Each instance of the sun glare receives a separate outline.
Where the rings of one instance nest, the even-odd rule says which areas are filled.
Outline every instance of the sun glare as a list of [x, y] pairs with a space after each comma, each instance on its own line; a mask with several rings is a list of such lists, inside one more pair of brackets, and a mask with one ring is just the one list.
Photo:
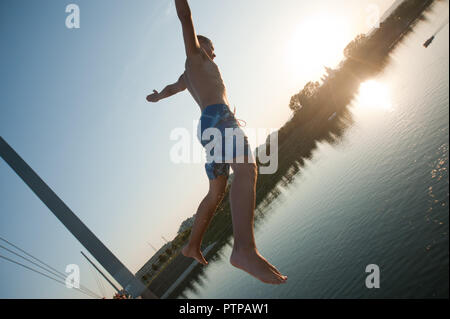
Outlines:
[[318, 79], [324, 74], [324, 66], [335, 67], [343, 58], [343, 51], [348, 42], [352, 39], [349, 24], [345, 20], [335, 17], [325, 16], [317, 16], [301, 22], [291, 36], [291, 40], [287, 44], [286, 65], [293, 77], [297, 79], [308, 80]]
[[370, 80], [361, 84], [358, 97], [357, 98], [357, 104], [361, 107], [375, 109], [392, 110], [392, 105], [390, 93], [388, 88], [385, 84], [372, 80]]

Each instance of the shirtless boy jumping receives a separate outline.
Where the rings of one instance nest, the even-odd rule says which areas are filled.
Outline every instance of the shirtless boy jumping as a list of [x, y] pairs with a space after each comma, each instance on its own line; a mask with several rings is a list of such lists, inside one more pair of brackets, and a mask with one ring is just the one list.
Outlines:
[[[208, 129], [217, 129], [222, 135], [223, 150], [230, 147], [230, 142], [233, 150], [233, 160], [240, 154], [244, 159], [243, 161], [210, 161], [205, 166], [210, 183], [208, 193], [199, 206], [188, 244], [182, 250], [183, 255], [194, 258], [202, 264], [208, 265], [200, 249], [203, 236], [218, 206], [223, 199], [229, 173], [230, 165], [235, 175], [231, 187], [230, 199], [232, 214], [234, 241], [233, 249], [230, 259], [232, 265], [250, 274], [265, 283], [274, 284], [286, 283], [287, 276], [284, 276], [259, 253], [256, 247], [253, 228], [254, 224], [255, 195], [257, 175], [257, 165], [249, 159], [252, 155], [245, 135], [243, 149], [238, 151], [235, 139], [226, 138], [225, 130], [229, 128], [239, 130], [238, 122], [230, 110], [225, 87], [219, 69], [213, 61], [215, 57], [213, 42], [204, 36], [197, 36], [193, 24], [191, 12], [187, 0], [175, 0], [178, 17], [181, 22], [187, 58], [185, 65], [185, 70], [176, 83], [169, 85], [159, 93], [155, 90], [146, 99], [150, 102], [155, 102], [183, 91], [187, 88], [200, 107], [202, 114], [200, 121], [201, 133]], [[199, 139], [204, 147], [211, 141], [203, 136]]]

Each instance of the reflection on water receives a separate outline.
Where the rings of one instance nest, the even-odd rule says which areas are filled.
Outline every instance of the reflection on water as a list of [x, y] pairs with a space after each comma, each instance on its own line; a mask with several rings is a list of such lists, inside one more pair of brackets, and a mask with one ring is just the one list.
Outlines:
[[[431, 51], [423, 51], [421, 43], [435, 26], [423, 22], [391, 55], [392, 60], [380, 61], [380, 67], [375, 70], [365, 70], [356, 77], [349, 73], [326, 83], [328, 103], [313, 119], [300, 119], [295, 123], [286, 125], [290, 135], [280, 129], [279, 170], [275, 175], [261, 175], [258, 182], [257, 209], [255, 220], [255, 233], [258, 244], [264, 255], [289, 277], [289, 282], [281, 287], [268, 286], [231, 267], [228, 262], [233, 240], [228, 198], [225, 200], [209, 232], [205, 245], [217, 241], [214, 251], [208, 257], [210, 264], [206, 267], [196, 267], [187, 279], [171, 296], [181, 298], [361, 298], [448, 297], [448, 138], [448, 40], [436, 41]], [[365, 267], [373, 262], [381, 267], [381, 289], [369, 290], [365, 288]], [[366, 109], [390, 110], [388, 117], [384, 112], [371, 112], [371, 118], [366, 117]], [[441, 2], [433, 15], [449, 10]], [[346, 90], [337, 90], [337, 83]], [[383, 71], [374, 79], [375, 72]], [[337, 117], [329, 117], [335, 112]]]
[[356, 104], [361, 107], [365, 108], [387, 110], [392, 111], [392, 107], [391, 94], [389, 89], [387, 85], [374, 80], [370, 80], [361, 84]]
[[[428, 188], [429, 203], [429, 207], [426, 212], [426, 221], [429, 222], [435, 223], [439, 225], [444, 225], [445, 222], [439, 214], [435, 214], [435, 212], [444, 209], [448, 209], [448, 188], [447, 191], [447, 198], [445, 198], [445, 194], [446, 193], [442, 194], [443, 189], [439, 186], [444, 182], [446, 177], [448, 178], [449, 156], [449, 144], [445, 144], [440, 146], [436, 154], [437, 158], [432, 164], [432, 169], [430, 173], [432, 180], [432, 184]], [[447, 230], [444, 230], [442, 234], [445, 236], [449, 236]], [[428, 251], [432, 246], [427, 246]], [[434, 186], [436, 183], [438, 187]]]

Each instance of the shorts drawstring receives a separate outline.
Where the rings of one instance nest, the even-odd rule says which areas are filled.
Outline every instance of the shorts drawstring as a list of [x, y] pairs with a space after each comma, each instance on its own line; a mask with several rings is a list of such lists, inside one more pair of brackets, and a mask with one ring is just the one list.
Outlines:
[[[237, 124], [238, 122], [239, 127], [245, 127], [247, 124], [245, 120], [239, 119], [236, 118]], [[236, 107], [234, 107], [234, 111], [233, 114], [235, 117], [236, 113]], [[243, 125], [241, 124], [244, 123]]]
[[[246, 120], [238, 119], [235, 117], [236, 113], [236, 107], [234, 107], [234, 111], [235, 112], [231, 113], [230, 107], [226, 105], [223, 106], [225, 106], [229, 117], [232, 115], [236, 122], [239, 127], [245, 127], [247, 124]], [[202, 118], [209, 118], [214, 119], [218, 121], [220, 120], [220, 116], [219, 119], [216, 114], [213, 115], [205, 114], [205, 112], [202, 112]], [[213, 126], [214, 126], [218, 123], [214, 123]]]

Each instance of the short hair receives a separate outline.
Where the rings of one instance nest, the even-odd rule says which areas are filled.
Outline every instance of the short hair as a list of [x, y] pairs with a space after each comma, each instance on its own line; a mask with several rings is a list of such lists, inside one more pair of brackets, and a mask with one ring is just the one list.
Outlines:
[[199, 42], [204, 41], [208, 42], [212, 44], [212, 41], [208, 38], [202, 35], [197, 35], [197, 38]]

